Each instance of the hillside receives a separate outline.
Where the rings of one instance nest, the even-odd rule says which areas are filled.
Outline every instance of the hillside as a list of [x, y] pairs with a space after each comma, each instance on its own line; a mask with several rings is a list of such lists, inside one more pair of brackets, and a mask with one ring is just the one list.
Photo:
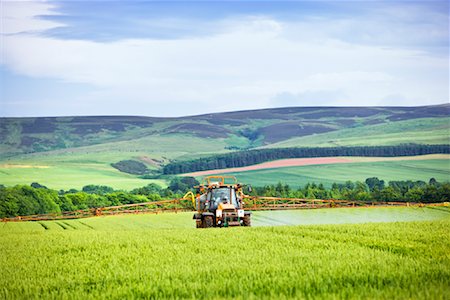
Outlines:
[[[31, 153], [126, 141], [138, 142], [147, 137], [162, 137], [167, 139], [178, 135], [185, 138], [192, 136], [203, 139], [216, 140], [223, 144], [223, 149], [246, 149], [260, 146], [271, 147], [275, 142], [277, 146], [300, 146], [305, 141], [309, 144], [326, 143], [346, 144], [348, 139], [354, 139], [369, 134], [375, 136], [383, 144], [383, 137], [386, 133], [389, 144], [421, 142], [421, 137], [414, 135], [407, 138], [396, 136], [401, 133], [427, 130], [435, 132], [432, 139], [428, 136], [422, 137], [429, 143], [442, 143], [447, 142], [441, 131], [449, 128], [450, 105], [440, 105], [436, 106], [412, 107], [303, 107], [270, 109], [221, 113], [179, 118], [132, 117], [120, 116], [78, 117], [0, 118], [0, 153], [2, 157], [11, 156], [24, 153]], [[175, 150], [169, 145], [168, 149], [160, 149], [171, 151]], [[342, 135], [343, 141], [339, 141]]]
[[[230, 112], [174, 118], [119, 116], [53, 117], [31, 118], [0, 118], [0, 184], [27, 183], [31, 180], [52, 183], [56, 186], [79, 187], [85, 183], [108, 184], [121, 188], [141, 186], [150, 181], [114, 169], [110, 164], [131, 159], [144, 163], [149, 170], [156, 170], [173, 161], [189, 160], [207, 156], [239, 150], [287, 147], [306, 147], [366, 146], [416, 144], [449, 144], [450, 104], [433, 106], [413, 107], [296, 107]], [[165, 184], [160, 180], [154, 180], [159, 184]]]

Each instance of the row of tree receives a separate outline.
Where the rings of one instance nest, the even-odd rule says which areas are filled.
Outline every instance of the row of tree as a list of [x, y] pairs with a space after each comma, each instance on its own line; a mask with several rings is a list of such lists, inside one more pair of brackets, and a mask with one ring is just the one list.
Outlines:
[[189, 161], [184, 161], [172, 162], [163, 167], [163, 174], [178, 174], [208, 170], [241, 167], [278, 159], [297, 158], [327, 157], [342, 156], [390, 157], [397, 156], [409, 156], [430, 154], [443, 153], [450, 153], [450, 145], [429, 145], [407, 144], [408, 145], [388, 146], [376, 146], [344, 147], [286, 148], [253, 150], [241, 151], [201, 158]]
[[[74, 189], [55, 191], [35, 182], [31, 186], [23, 185], [18, 185], [11, 187], [0, 186], [0, 218], [24, 215], [42, 214], [110, 206], [155, 201], [180, 197], [199, 183], [192, 177], [177, 177], [171, 181], [168, 188], [163, 188], [153, 183], [146, 186], [129, 191], [115, 190], [111, 187], [95, 185], [87, 185], [80, 191]], [[337, 199], [367, 201], [395, 201], [428, 203], [435, 202], [450, 202], [450, 183], [439, 183], [433, 178], [427, 183], [423, 181], [391, 181], [387, 184], [382, 180], [375, 177], [367, 179], [363, 182], [353, 182], [349, 181], [343, 184], [334, 183], [329, 189], [323, 185], [312, 183], [296, 189], [282, 183], [253, 188], [250, 194], [256, 196], [263, 196], [318, 199]]]
[[144, 163], [134, 160], [123, 160], [116, 163], [112, 163], [111, 166], [119, 170], [119, 171], [131, 174], [138, 175], [143, 175], [149, 172], [149, 171], [147, 167]]
[[432, 177], [428, 183], [421, 181], [391, 181], [387, 184], [382, 180], [375, 177], [368, 178], [363, 182], [353, 182], [349, 181], [343, 184], [332, 183], [331, 188], [327, 188], [322, 184], [308, 184], [297, 189], [293, 189], [288, 185], [280, 183], [276, 185], [269, 185], [262, 187], [255, 187], [251, 194], [257, 196], [279, 197], [286, 198], [328, 199], [348, 200], [352, 200], [374, 202], [414, 202], [427, 203], [446, 202], [450, 201], [450, 183], [442, 183], [438, 182]]
[[33, 183], [29, 186], [25, 185], [18, 185], [11, 187], [6, 187], [0, 184], [0, 218], [9, 217], [70, 211], [93, 208], [156, 201], [164, 199], [179, 198], [187, 191], [200, 183], [195, 178], [191, 177], [176, 178], [172, 179], [167, 188], [162, 188], [158, 185], [153, 183], [143, 187], [134, 189], [130, 191], [115, 190], [111, 187], [99, 185], [88, 185], [83, 187], [81, 191], [75, 189], [55, 191], [44, 186], [38, 183]]

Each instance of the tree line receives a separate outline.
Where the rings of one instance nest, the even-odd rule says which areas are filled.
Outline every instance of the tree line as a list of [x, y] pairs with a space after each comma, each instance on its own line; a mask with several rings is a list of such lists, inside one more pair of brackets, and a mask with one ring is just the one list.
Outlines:
[[174, 161], [164, 166], [162, 170], [163, 174], [178, 174], [217, 169], [241, 167], [279, 159], [296, 158], [330, 157], [337, 156], [355, 156], [378, 157], [410, 156], [419, 155], [445, 153], [450, 153], [450, 145], [429, 145], [407, 144], [409, 145], [387, 146], [370, 146], [348, 147], [333, 147], [289, 148], [280, 148], [239, 151], [225, 154], [216, 155], [188, 161]]
[[296, 189], [282, 183], [281, 182], [275, 185], [268, 185], [261, 187], [255, 187], [250, 194], [256, 196], [291, 198], [322, 199], [351, 200], [373, 202], [408, 202], [425, 203], [450, 202], [450, 183], [446, 182], [444, 183], [438, 182], [432, 177], [428, 183], [423, 181], [390, 181], [386, 183], [376, 177], [367, 178], [364, 182], [356, 182], [348, 181], [344, 183], [333, 183], [331, 188], [327, 188], [322, 184], [309, 183], [302, 187]]
[[89, 185], [85, 186], [80, 190], [73, 189], [56, 191], [48, 188], [38, 183], [32, 183], [30, 186], [26, 185], [18, 185], [10, 187], [6, 187], [0, 184], [0, 218], [39, 214], [56, 213], [94, 208], [120, 205], [156, 201], [165, 199], [180, 198], [189, 190], [199, 183], [194, 177], [175, 177], [170, 182], [168, 188], [161, 188], [159, 185], [152, 183], [145, 186], [128, 191], [120, 190], [115, 190], [111, 187], [100, 185]]
[[[177, 177], [172, 180], [167, 188], [163, 188], [153, 183], [130, 191], [116, 190], [108, 186], [90, 185], [83, 187], [81, 191], [75, 189], [55, 191], [37, 183], [32, 183], [31, 186], [25, 185], [18, 185], [11, 187], [0, 186], [0, 218], [49, 213], [57, 213], [85, 209], [146, 202], [177, 198], [181, 198], [185, 192], [192, 190], [194, 186], [200, 184], [192, 177]], [[429, 182], [419, 181], [391, 181], [386, 184], [383, 180], [374, 177], [367, 179], [363, 182], [355, 182], [335, 183], [328, 189], [322, 184], [311, 183], [299, 188], [294, 188], [282, 183], [253, 188], [249, 195], [290, 198], [327, 199], [334, 199], [368, 201], [380, 201], [419, 202], [423, 203], [450, 202], [450, 183], [441, 183], [432, 178]]]

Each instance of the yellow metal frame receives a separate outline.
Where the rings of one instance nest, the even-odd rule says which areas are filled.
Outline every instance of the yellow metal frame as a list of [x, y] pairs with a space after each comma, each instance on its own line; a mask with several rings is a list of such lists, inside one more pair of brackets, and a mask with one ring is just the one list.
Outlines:
[[196, 206], [196, 202], [194, 193], [191, 191], [188, 192], [184, 195], [182, 199], [189, 200], [193, 201], [192, 202], [193, 207], [195, 208]]
[[[220, 186], [221, 185], [234, 185], [238, 183], [236, 177], [234, 176], [229, 176], [225, 175], [221, 176], [219, 175], [215, 175], [213, 176], [208, 176], [203, 179], [203, 183], [201, 184], [205, 185], [205, 184], [209, 186], [210, 185], [213, 183], [218, 182]], [[234, 182], [230, 183], [226, 183], [225, 181], [226, 179], [230, 179]]]

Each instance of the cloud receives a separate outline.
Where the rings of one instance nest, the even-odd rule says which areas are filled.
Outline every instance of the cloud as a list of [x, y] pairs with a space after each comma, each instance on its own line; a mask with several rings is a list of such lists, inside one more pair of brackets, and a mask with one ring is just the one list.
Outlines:
[[306, 91], [299, 93], [295, 94], [288, 92], [283, 92], [276, 95], [271, 99], [271, 103], [276, 107], [303, 106], [318, 106], [329, 105], [329, 103], [337, 103], [346, 101], [347, 95], [340, 90], [316, 90], [314, 91]]
[[58, 27], [64, 26], [65, 25], [58, 22], [41, 19], [36, 17], [42, 15], [57, 15], [57, 13], [52, 10], [55, 6], [49, 3], [26, 1], [2, 1], [2, 25], [0, 30], [0, 34], [4, 35], [9, 34], [40, 32]]
[[[45, 78], [71, 83], [81, 83], [91, 86], [94, 90], [72, 100], [85, 104], [93, 114], [116, 113], [172, 116], [216, 111], [258, 108], [279, 105], [368, 105], [389, 104], [390, 95], [402, 95], [411, 105], [438, 103], [448, 100], [448, 57], [431, 54], [421, 48], [389, 47], [338, 38], [346, 32], [351, 33], [348, 25], [338, 25], [340, 34], [328, 33], [334, 25], [320, 20], [311, 23], [279, 20], [268, 16], [256, 15], [237, 16], [221, 20], [216, 26], [221, 28], [213, 34], [172, 39], [123, 39], [106, 43], [97, 41], [61, 39], [40, 34], [31, 34], [30, 31], [62, 26], [34, 16], [53, 13], [54, 9], [49, 3], [35, 3], [25, 9], [20, 8], [15, 22], [7, 23], [6, 32], [10, 33], [25, 32], [29, 33], [3, 35], [2, 64], [15, 73], [36, 78]], [[351, 21], [350, 25], [358, 27], [356, 21]], [[20, 25], [14, 25], [20, 19]]]

